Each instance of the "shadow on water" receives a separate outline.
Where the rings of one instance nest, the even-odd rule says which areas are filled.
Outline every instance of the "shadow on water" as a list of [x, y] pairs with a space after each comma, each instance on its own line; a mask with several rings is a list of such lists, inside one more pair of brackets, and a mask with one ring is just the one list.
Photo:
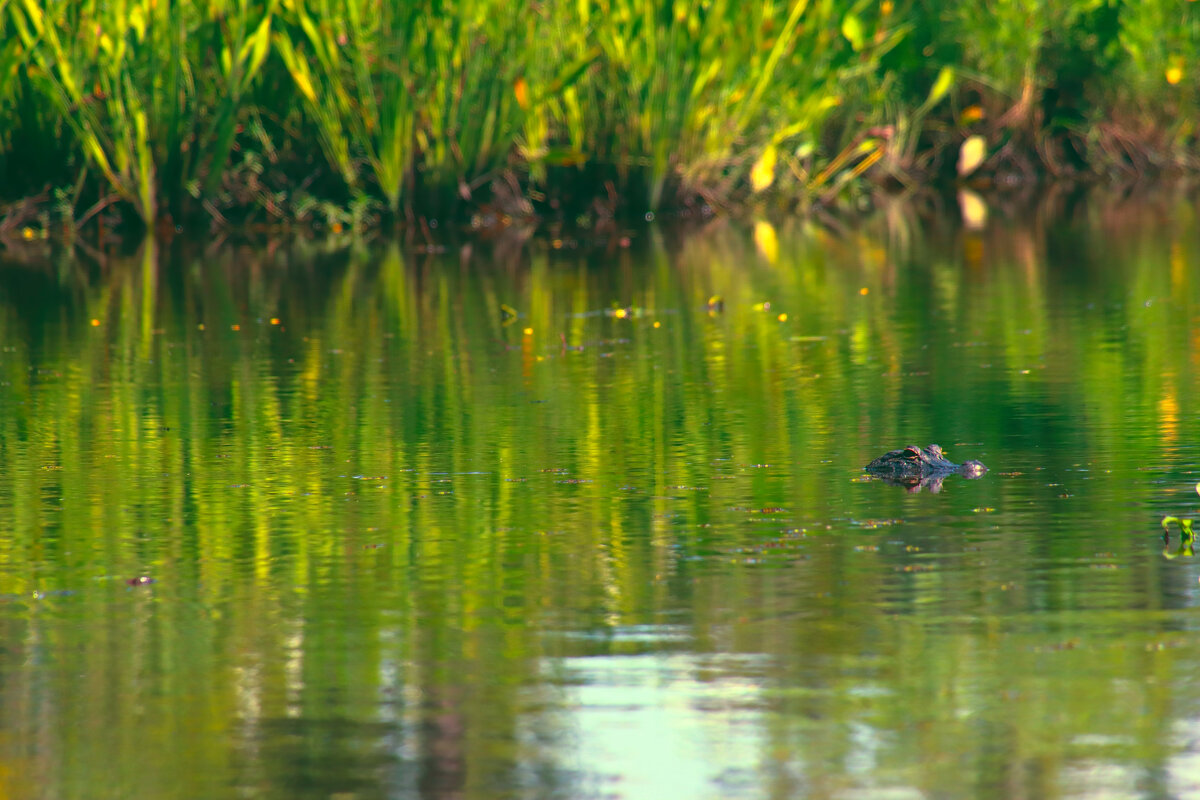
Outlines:
[[[632, 232], [632, 248], [536, 239], [517, 249], [478, 243], [433, 254], [353, 241], [204, 247], [182, 242], [98, 261], [53, 254], [0, 269], [0, 794], [25, 797], [844, 797], [1181, 796], [1196, 793], [1200, 690], [1177, 677], [1199, 669], [1197, 567], [1190, 559], [1161, 559], [1154, 520], [1181, 512], [1182, 488], [1198, 482], [1200, 310], [1195, 204], [1163, 197], [1151, 203], [1067, 203], [1017, 220], [997, 211], [980, 231], [898, 204], [857, 225], [715, 223], [685, 236], [651, 227]], [[952, 455], [988, 463], [983, 481], [923, 474], [902, 493], [864, 476], [861, 465], [910, 441], [941, 441]]]

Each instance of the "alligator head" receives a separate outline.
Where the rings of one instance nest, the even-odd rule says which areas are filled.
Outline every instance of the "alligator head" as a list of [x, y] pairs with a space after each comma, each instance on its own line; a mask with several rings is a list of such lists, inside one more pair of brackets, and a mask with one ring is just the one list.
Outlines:
[[969, 479], [981, 478], [987, 471], [987, 466], [976, 460], [969, 460], [961, 464], [955, 463], [946, 458], [943, 449], [935, 443], [926, 448], [910, 445], [900, 450], [891, 451], [867, 464], [864, 470], [871, 476], [892, 484], [903, 486], [910, 492], [919, 492], [923, 487], [934, 493], [939, 492], [946, 477], [957, 474]]

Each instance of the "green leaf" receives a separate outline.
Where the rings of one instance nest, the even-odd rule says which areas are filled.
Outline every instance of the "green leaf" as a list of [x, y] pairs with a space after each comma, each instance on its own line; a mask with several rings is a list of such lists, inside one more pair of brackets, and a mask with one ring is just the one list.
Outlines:
[[16, 75], [17, 68], [22, 59], [22, 53], [20, 49], [20, 40], [14, 36], [4, 46], [0, 46], [0, 97], [5, 96], [7, 83]]
[[953, 67], [948, 66], [944, 66], [939, 73], [924, 104], [925, 108], [931, 108], [939, 103], [948, 93], [952, 88], [954, 84], [956, 75]]
[[535, 105], [539, 104], [552, 97], [556, 97], [565, 89], [574, 85], [585, 72], [602, 54], [602, 50], [598, 46], [591, 48], [577, 60], [565, 67], [555, 80], [536, 96]]
[[249, 37], [240, 56], [245, 59], [248, 48], [250, 52], [250, 58], [245, 77], [246, 83], [256, 74], [268, 53], [270, 39], [271, 15], [267, 14], [254, 33]]

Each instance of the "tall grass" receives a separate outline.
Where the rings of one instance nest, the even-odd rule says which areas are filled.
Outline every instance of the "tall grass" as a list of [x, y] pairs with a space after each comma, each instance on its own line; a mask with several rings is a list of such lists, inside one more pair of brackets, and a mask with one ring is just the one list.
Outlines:
[[393, 212], [399, 208], [405, 184], [432, 194], [452, 192], [465, 199], [516, 157], [537, 182], [550, 166], [591, 161], [614, 166], [630, 186], [647, 186], [644, 206], [658, 208], [669, 186], [684, 193], [721, 193], [743, 181], [758, 150], [794, 142], [802, 153], [813, 153], [825, 120], [838, 108], [857, 107], [877, 86], [878, 58], [901, 39], [902, 26], [889, 29], [864, 3], [790, 2], [664, 4], [655, 0], [607, 0], [597, 4], [550, 0], [531, 7], [497, 0], [395, 4], [348, 0], [334, 8], [330, 0], [290, 0], [286, 5], [290, 29], [275, 32], [276, 46], [317, 128], [324, 152], [351, 190], [363, 186], [362, 161], [369, 165], [375, 182]]
[[187, 187], [197, 194], [214, 191], [232, 144], [241, 99], [268, 55], [272, 2], [212, 2], [203, 6], [175, 0], [129, 0], [113, 3], [96, 0], [56, 3], [22, 0], [7, 3], [10, 51], [20, 53], [26, 74], [38, 97], [68, 125], [88, 166], [102, 176], [107, 189], [129, 204], [145, 223], [155, 221], [162, 195], [173, 201]]
[[392, 213], [399, 211], [405, 186], [433, 193], [451, 191], [465, 199], [513, 155], [517, 146], [528, 163], [535, 163], [544, 156], [551, 129], [546, 103], [561, 98], [595, 56], [567, 45], [572, 32], [563, 32], [552, 10], [493, 0], [450, 2], [379, 3], [375, 0], [290, 0], [286, 3], [288, 26], [275, 33], [275, 45], [317, 129], [324, 152], [351, 190], [364, 186], [363, 160]]
[[[969, 9], [923, 0], [670, 0], [545, 0], [529, 4], [492, 0], [0, 0], [0, 177], [0, 202], [54, 189], [67, 215], [114, 202], [148, 224], [247, 201], [309, 209], [313, 192], [357, 210], [383, 208], [389, 216], [489, 202], [488, 185], [518, 186], [533, 199], [570, 193], [597, 196], [608, 180], [632, 207], [650, 210], [695, 198], [734, 203], [768, 190], [789, 197], [830, 196], [879, 165], [893, 175], [937, 161], [938, 153], [982, 134], [992, 152], [1027, 152], [1048, 162], [1074, 159], [1086, 168], [1146, 151], [1139, 165], [1195, 166], [1198, 85], [1190, 57], [1200, 48], [1200, 4], [1158, 0], [1122, 5], [1099, 0], [1007, 0]], [[248, 181], [263, 190], [237, 192]]]
[[649, 180], [647, 204], [655, 209], [672, 183], [685, 194], [714, 190], [721, 195], [745, 181], [758, 155], [786, 143], [800, 157], [816, 151], [822, 142], [823, 125], [833, 113], [858, 113], [879, 87], [878, 58], [900, 40], [904, 30], [868, 13], [869, 3], [791, 2], [715, 0], [707, 4], [663, 3], [652, 0], [609, 0], [600, 4], [594, 23], [606, 57], [603, 81], [598, 85], [592, 125], [604, 133], [600, 151], [624, 167], [645, 169]]

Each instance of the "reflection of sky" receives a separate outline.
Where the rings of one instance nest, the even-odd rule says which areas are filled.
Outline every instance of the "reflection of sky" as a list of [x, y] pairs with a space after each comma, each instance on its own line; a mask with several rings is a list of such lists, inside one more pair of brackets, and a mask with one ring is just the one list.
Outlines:
[[[777, 761], [772, 755], [770, 713], [763, 686], [751, 677], [761, 669], [763, 657], [680, 654], [577, 657], [556, 660], [547, 665], [553, 683], [565, 684], [558, 721], [568, 732], [553, 744], [559, 766], [579, 780], [575, 793], [580, 797], [664, 800], [671, 798], [771, 798], [805, 796], [804, 753], [791, 753]], [[889, 800], [919, 800], [927, 795], [905, 782], [878, 781], [880, 737], [870, 725], [854, 724], [852, 758], [842, 765], [847, 781], [839, 787], [825, 786], [821, 796], [867, 796]], [[1114, 761], [1084, 759], [1064, 765], [1059, 784], [1064, 797], [1142, 797], [1138, 769]], [[1162, 777], [1169, 782], [1172, 797], [1200, 797], [1200, 760], [1190, 746], [1200, 739], [1200, 720], [1176, 726], [1186, 741]], [[1103, 736], [1078, 737], [1073, 744], [1083, 747], [1116, 744]]]
[[1172, 726], [1172, 743], [1179, 748], [1178, 752], [1166, 761], [1166, 788], [1169, 792], [1169, 796], [1179, 798], [1200, 798], [1200, 717], [1191, 717], [1176, 721]]
[[[604, 797], [647, 798], [765, 797], [763, 781], [764, 727], [760, 688], [740, 676], [727, 674], [730, 658], [681, 655], [613, 656], [565, 659], [556, 666], [572, 683], [565, 701], [575, 750], [573, 767]], [[696, 675], [716, 667], [709, 680], [698, 680]]]
[[[770, 742], [770, 712], [763, 686], [753, 678], [765, 666], [763, 656], [663, 654], [655, 655], [579, 657], [552, 662], [556, 682], [568, 684], [563, 702], [564, 724], [571, 734], [558, 742], [560, 766], [582, 779], [581, 797], [668, 800], [674, 798], [772, 798], [805, 796], [804, 753], [790, 752], [786, 742]], [[914, 787], [876, 781], [876, 755], [882, 742], [870, 725], [854, 726], [855, 754], [843, 767], [850, 775], [842, 789], [888, 800], [919, 800], [924, 796]]]
[[[1154, 797], [1158, 795], [1140, 790], [1138, 777], [1135, 771], [1127, 766], [1099, 761], [1084, 761], [1077, 764], [1065, 766], [1060, 776], [1060, 783], [1066, 797], [1099, 798], [1129, 798]], [[1190, 791], [1179, 794], [1171, 793], [1170, 797], [1196, 797], [1194, 786]]]

